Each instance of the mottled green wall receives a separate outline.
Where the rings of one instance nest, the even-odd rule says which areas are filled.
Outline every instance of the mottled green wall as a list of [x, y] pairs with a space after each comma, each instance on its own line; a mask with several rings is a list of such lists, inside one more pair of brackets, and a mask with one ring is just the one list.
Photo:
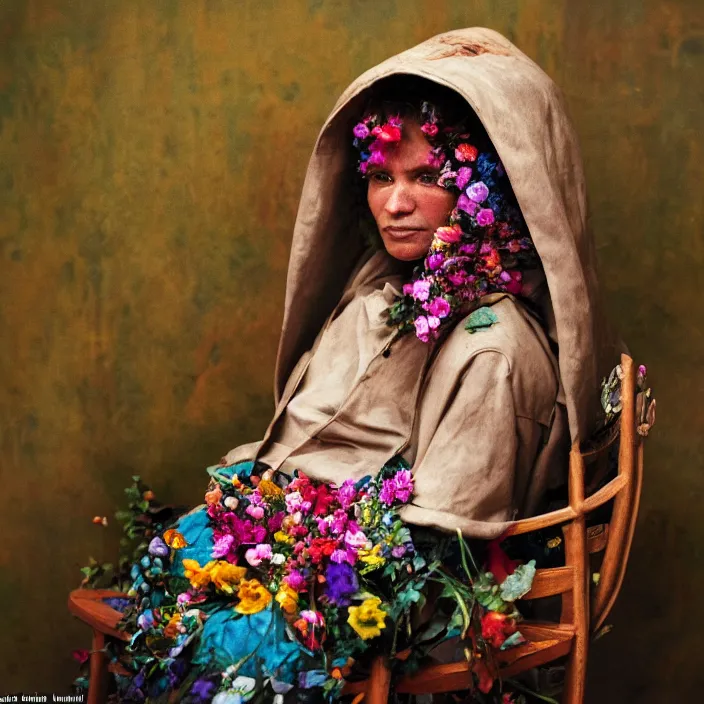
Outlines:
[[543, 66], [564, 88], [583, 144], [604, 286], [614, 317], [638, 360], [649, 363], [662, 417], [647, 450], [647, 477], [631, 566], [613, 621], [617, 629], [592, 652], [590, 702], [692, 702], [704, 683], [698, 660], [704, 584], [702, 498], [704, 351], [702, 206], [704, 7], [700, 0], [308, 0], [149, 0], [5, 0], [0, 6], [0, 506], [0, 602], [2, 609], [0, 692], [21, 688], [66, 690], [75, 672], [69, 650], [88, 645], [88, 630], [69, 616], [64, 603], [88, 554], [109, 558], [117, 533], [90, 525], [93, 514], [113, 514], [131, 474], [138, 472], [168, 500], [195, 503], [204, 487], [203, 467], [237, 444], [260, 436], [271, 410], [271, 378], [281, 316], [289, 241], [304, 170], [319, 125], [341, 90], [360, 71], [442, 30], [482, 24], [503, 32]]

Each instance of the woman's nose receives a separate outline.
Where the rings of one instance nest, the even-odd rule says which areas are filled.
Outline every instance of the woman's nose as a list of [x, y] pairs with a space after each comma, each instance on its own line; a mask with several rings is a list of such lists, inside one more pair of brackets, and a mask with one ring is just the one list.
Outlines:
[[396, 182], [393, 186], [385, 205], [387, 212], [392, 215], [399, 215], [411, 213], [415, 208], [415, 201], [406, 184]]

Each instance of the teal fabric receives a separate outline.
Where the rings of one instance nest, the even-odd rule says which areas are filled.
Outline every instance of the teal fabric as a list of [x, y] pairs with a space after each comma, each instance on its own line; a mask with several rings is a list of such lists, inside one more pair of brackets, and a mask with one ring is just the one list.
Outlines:
[[[268, 608], [256, 614], [250, 615], [237, 614], [230, 606], [210, 613], [204, 625], [199, 644], [192, 662], [198, 665], [204, 664], [215, 658], [231, 664], [236, 663], [248, 656], [252, 656], [240, 667], [239, 674], [250, 677], [256, 677], [262, 667], [271, 675], [284, 682], [293, 684], [303, 656], [307, 651], [299, 644], [290, 640], [286, 634], [286, 623], [280, 609], [273, 609], [271, 603]], [[179, 563], [172, 566], [173, 574], [184, 576], [183, 559], [196, 560], [201, 566], [212, 560], [213, 532], [208, 525], [208, 517], [205, 504], [180, 519], [175, 527], [184, 537], [189, 546], [179, 550]], [[228, 477], [235, 475], [244, 479], [252, 473], [254, 462], [244, 462], [232, 466], [218, 469], [218, 473]]]

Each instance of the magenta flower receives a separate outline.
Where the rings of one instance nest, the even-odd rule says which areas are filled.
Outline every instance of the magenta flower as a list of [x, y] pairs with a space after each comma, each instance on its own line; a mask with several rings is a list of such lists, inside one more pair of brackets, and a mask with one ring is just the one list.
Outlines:
[[305, 587], [306, 583], [305, 579], [303, 575], [300, 571], [294, 569], [289, 572], [282, 580], [290, 587], [296, 591], [301, 591]]
[[382, 165], [386, 162], [383, 153], [379, 150], [372, 150], [369, 158], [367, 163], [373, 165]]
[[393, 127], [395, 127], [399, 128], [403, 125], [400, 115], [389, 116], [387, 124]]
[[438, 132], [438, 128], [436, 124], [432, 123], [424, 123], [421, 127], [421, 131], [425, 134], [429, 136], [435, 136]]
[[482, 203], [489, 197], [489, 189], [482, 181], [478, 181], [469, 186], [466, 191], [467, 196], [473, 201], [477, 203]]
[[455, 273], [448, 274], [447, 278], [453, 285], [458, 287], [462, 286], [466, 283], [467, 279], [466, 273], [462, 270]]
[[451, 310], [451, 306], [447, 300], [441, 297], [436, 297], [427, 308], [428, 312], [439, 318], [444, 318], [448, 316]]
[[445, 255], [441, 252], [435, 253], [427, 257], [427, 265], [430, 270], [434, 271], [438, 269], [442, 264], [445, 259]]
[[468, 244], [464, 244], [460, 246], [459, 251], [461, 254], [470, 255], [477, 253], [477, 243], [470, 243]]
[[478, 225], [483, 226], [487, 226], [492, 224], [495, 219], [494, 214], [492, 210], [488, 208], [480, 209], [476, 216], [476, 220]]
[[472, 200], [463, 192], [459, 197], [457, 203], [457, 208], [464, 211], [471, 215], [475, 213], [478, 206], [476, 202]]
[[464, 189], [469, 182], [472, 174], [472, 167], [460, 167], [457, 173], [456, 185], [460, 190], [464, 190]]
[[367, 174], [366, 173], [368, 169], [368, 161], [364, 161], [360, 163], [359, 168], [360, 173], [365, 174]]
[[397, 472], [393, 478], [396, 490], [396, 496], [399, 501], [407, 503], [412, 495], [414, 486], [413, 481], [412, 471], [403, 469]]
[[440, 325], [440, 320], [438, 316], [428, 315], [427, 318], [428, 326], [432, 335]]
[[217, 559], [224, 557], [229, 553], [235, 540], [234, 536], [230, 534], [224, 534], [215, 540], [212, 551], [211, 556]]
[[[344, 481], [338, 490], [337, 497], [341, 507], [345, 509], [349, 508], [354, 502], [356, 498], [355, 480], [349, 479]], [[335, 511], [335, 516], [337, 516], [339, 512]], [[404, 293], [406, 292], [404, 286]], [[406, 285], [410, 286], [412, 285], [408, 284]]]
[[299, 491], [288, 493], [285, 497], [286, 508], [288, 513], [291, 514], [301, 510], [303, 506], [303, 499]]
[[421, 279], [413, 282], [413, 292], [412, 294], [415, 299], [421, 301], [425, 301], [428, 299], [431, 285], [429, 281]]
[[361, 139], [365, 139], [370, 135], [369, 130], [365, 123], [359, 122], [353, 129], [353, 133], [356, 138]]
[[405, 284], [404, 284], [402, 289], [403, 295], [409, 296], [412, 295], [413, 291], [413, 286], [411, 283], [407, 283]]
[[509, 271], [511, 281], [506, 285], [506, 291], [514, 295], [519, 295], [522, 291], [523, 287], [522, 282], [522, 273], [519, 271]]

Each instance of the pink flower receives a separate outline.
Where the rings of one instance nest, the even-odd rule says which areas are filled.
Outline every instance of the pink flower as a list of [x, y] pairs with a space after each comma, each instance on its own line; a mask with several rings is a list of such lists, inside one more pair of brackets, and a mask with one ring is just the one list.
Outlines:
[[410, 498], [413, 492], [413, 477], [410, 470], [400, 470], [394, 475], [393, 480], [395, 487], [396, 498], [400, 501], [407, 502]]
[[448, 275], [447, 277], [450, 282], [455, 286], [459, 287], [464, 285], [467, 281], [467, 277], [466, 273], [462, 270]]
[[329, 522], [324, 518], [318, 518], [316, 519], [318, 531], [322, 536], [326, 536], [328, 534], [330, 526]]
[[377, 137], [381, 134], [382, 129], [381, 126], [377, 126], [372, 129], [371, 134]]
[[360, 530], [355, 533], [348, 529], [345, 534], [344, 541], [347, 546], [354, 549], [360, 549], [365, 547], [368, 543], [368, 539], [364, 532]]
[[477, 243], [470, 243], [468, 244], [464, 244], [460, 246], [459, 251], [462, 254], [468, 255], [475, 254], [477, 250]]
[[330, 557], [331, 561], [335, 563], [340, 564], [346, 562], [351, 565], [354, 565], [356, 561], [356, 554], [354, 550], [350, 549], [345, 550], [340, 548], [333, 551]]
[[441, 297], [436, 297], [430, 304], [427, 309], [433, 316], [437, 316], [439, 318], [444, 318], [448, 316], [451, 310], [451, 306], [447, 300]]
[[363, 122], [359, 122], [353, 129], [353, 133], [356, 138], [360, 139], [364, 139], [368, 137], [370, 133], [368, 127]]
[[224, 534], [214, 541], [212, 553], [212, 558], [220, 558], [226, 556], [230, 551], [235, 539], [233, 535], [229, 534]]
[[390, 116], [388, 119], [388, 124], [394, 127], [401, 127], [402, 125], [402, 120], [400, 116], [401, 115], [393, 115], [395, 116]]
[[323, 614], [317, 611], [307, 610], [302, 610], [299, 616], [309, 623], [316, 626], [322, 626], [325, 624]]
[[425, 301], [428, 299], [430, 290], [430, 282], [426, 280], [421, 279], [413, 282], [413, 289], [412, 294], [415, 299], [421, 301]]
[[300, 492], [296, 491], [290, 493], [285, 496], [285, 500], [287, 512], [290, 514], [300, 511], [303, 505], [303, 500]]
[[458, 145], [455, 151], [455, 156], [458, 161], [463, 162], [471, 162], [475, 161], [478, 155], [478, 149], [472, 145], [465, 143]]
[[425, 134], [429, 136], [435, 136], [438, 132], [438, 128], [436, 124], [432, 123], [424, 123], [421, 127], [421, 131]]
[[246, 508], [246, 513], [256, 520], [260, 520], [264, 515], [264, 508], [253, 504], [251, 504]]
[[423, 342], [428, 342], [429, 338], [429, 329], [428, 320], [426, 316], [418, 316], [414, 321], [416, 336]]
[[478, 181], [469, 186], [466, 191], [467, 196], [473, 201], [477, 203], [481, 203], [487, 199], [489, 195], [489, 189], [482, 181]]
[[411, 283], [407, 283], [403, 285], [402, 291], [404, 295], [409, 296], [413, 294], [413, 286]]
[[476, 220], [478, 225], [483, 226], [487, 226], [492, 224], [495, 220], [493, 211], [488, 208], [480, 209], [476, 216]]
[[[342, 534], [346, 530], [347, 524], [347, 515], [345, 510], [339, 509], [334, 512], [330, 527], [332, 533], [338, 535]], [[352, 499], [344, 508], [349, 508], [352, 504], [357, 493], [355, 492]], [[352, 482], [352, 480], [345, 480]]]
[[445, 243], [452, 244], [459, 242], [462, 235], [462, 228], [457, 224], [450, 226], [445, 226], [438, 228], [434, 234], [436, 238]]
[[472, 174], [472, 167], [460, 167], [457, 173], [456, 185], [460, 190], [464, 190], [470, 179]]
[[265, 560], [270, 560], [272, 556], [272, 549], [270, 544], [259, 544], [254, 548], [248, 549], [245, 553], [245, 560], [251, 565], [255, 567], [261, 564]]
[[[349, 479], [344, 481], [338, 490], [337, 497], [341, 507], [344, 509], [349, 508], [354, 502], [356, 497], [355, 480]], [[338, 512], [336, 511], [334, 515], [337, 516]], [[341, 512], [344, 516], [344, 512]]]
[[368, 161], [364, 161], [360, 163], [359, 167], [360, 173], [365, 174], [366, 174], [368, 167]]
[[427, 316], [428, 326], [432, 334], [441, 324], [440, 318], [432, 315]]

